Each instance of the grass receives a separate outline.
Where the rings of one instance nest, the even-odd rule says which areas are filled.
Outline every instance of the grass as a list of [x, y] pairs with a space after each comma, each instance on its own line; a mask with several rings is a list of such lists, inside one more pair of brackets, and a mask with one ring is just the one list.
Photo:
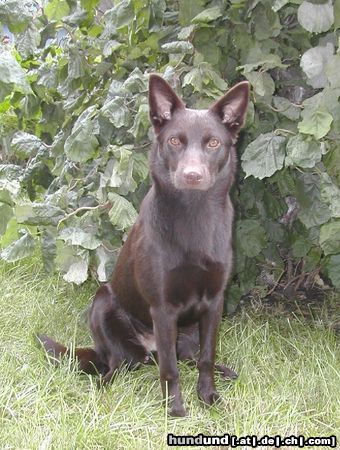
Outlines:
[[210, 409], [202, 406], [196, 396], [197, 371], [181, 363], [180, 368], [184, 399], [189, 411], [189, 417], [178, 419], [168, 418], [162, 402], [156, 366], [148, 366], [133, 372], [121, 371], [111, 386], [101, 392], [96, 388], [96, 379], [76, 373], [72, 363], [67, 361], [57, 370], [47, 362], [41, 349], [35, 344], [34, 333], [45, 332], [65, 343], [90, 344], [91, 340], [85, 320], [85, 313], [95, 289], [93, 282], [81, 287], [72, 287], [57, 277], [46, 277], [35, 260], [15, 265], [0, 265], [0, 449], [165, 449], [167, 433], [192, 436], [201, 433], [212, 435], [228, 433], [239, 435], [289, 435], [322, 436], [337, 435], [339, 444], [340, 416], [340, 360], [336, 334], [321, 320], [307, 322], [302, 318], [270, 315], [261, 310], [245, 312], [223, 321], [218, 344], [218, 359], [229, 362], [239, 372], [239, 378], [231, 383], [217, 378], [217, 385], [224, 400]]

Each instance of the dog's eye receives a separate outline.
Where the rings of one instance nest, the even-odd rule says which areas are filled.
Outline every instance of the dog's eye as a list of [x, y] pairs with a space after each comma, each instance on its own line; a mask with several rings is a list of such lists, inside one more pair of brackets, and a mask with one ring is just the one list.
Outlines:
[[168, 141], [172, 146], [180, 146], [181, 143], [179, 138], [175, 137], [171, 137]]
[[220, 141], [216, 138], [211, 138], [208, 143], [208, 145], [207, 143], [208, 148], [216, 148], [220, 146]]

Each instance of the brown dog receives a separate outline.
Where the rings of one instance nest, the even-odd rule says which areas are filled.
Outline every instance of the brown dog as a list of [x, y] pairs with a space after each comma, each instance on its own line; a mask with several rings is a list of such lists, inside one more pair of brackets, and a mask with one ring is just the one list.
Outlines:
[[[216, 339], [223, 308], [223, 294], [232, 266], [232, 233], [233, 209], [229, 195], [236, 168], [236, 156], [235, 145], [238, 132], [243, 124], [248, 104], [249, 86], [247, 82], [237, 84], [207, 110], [188, 110], [182, 101], [162, 78], [151, 74], [149, 88], [150, 117], [156, 135], [150, 158], [150, 162], [153, 184], [142, 203], [139, 216], [121, 250], [111, 282], [99, 287], [90, 310], [90, 325], [96, 349], [76, 349], [75, 353], [81, 370], [90, 373], [99, 372], [108, 383], [123, 362], [131, 367], [149, 360], [150, 352], [157, 352], [163, 396], [170, 395], [171, 415], [182, 416], [186, 414], [181, 395], [176, 359], [195, 360], [198, 353], [198, 395], [207, 404], [212, 404], [218, 397], [214, 382], [214, 368], [227, 377], [236, 378], [236, 373], [224, 366], [215, 364]], [[48, 353], [57, 358], [69, 350], [46, 336], [40, 336]]]

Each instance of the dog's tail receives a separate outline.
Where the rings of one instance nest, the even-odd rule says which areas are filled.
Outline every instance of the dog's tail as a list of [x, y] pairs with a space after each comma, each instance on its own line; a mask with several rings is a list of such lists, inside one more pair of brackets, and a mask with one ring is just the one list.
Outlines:
[[60, 362], [63, 356], [73, 357], [74, 356], [78, 363], [79, 370], [84, 373], [94, 375], [103, 373], [105, 366], [101, 360], [98, 354], [94, 349], [90, 348], [76, 348], [72, 350], [61, 344], [55, 341], [46, 335], [38, 335], [37, 338], [45, 350], [48, 358], [53, 364], [58, 365]]

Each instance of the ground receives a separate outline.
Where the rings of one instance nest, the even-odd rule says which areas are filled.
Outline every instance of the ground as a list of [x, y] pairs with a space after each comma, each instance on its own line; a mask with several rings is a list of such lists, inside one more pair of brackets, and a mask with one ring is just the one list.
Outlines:
[[212, 408], [204, 407], [196, 397], [197, 370], [183, 363], [179, 364], [185, 402], [189, 412], [188, 418], [168, 418], [162, 401], [156, 366], [147, 366], [130, 373], [123, 368], [110, 387], [99, 391], [94, 377], [77, 374], [70, 360], [57, 369], [47, 362], [34, 337], [36, 332], [45, 332], [65, 343], [92, 344], [86, 322], [86, 311], [96, 287], [92, 281], [81, 287], [74, 287], [65, 283], [60, 276], [48, 277], [42, 270], [38, 261], [34, 259], [14, 265], [0, 264], [0, 449], [165, 449], [167, 434], [188, 435], [212, 435], [228, 433], [240, 436], [251, 435], [285, 435], [324, 436], [337, 435], [339, 448], [340, 412], [340, 359], [335, 315], [339, 312], [339, 296], [328, 292], [325, 300], [310, 307], [297, 298], [294, 307], [278, 303], [274, 305], [249, 301], [235, 316], [224, 318], [218, 341], [218, 360], [228, 363], [240, 374], [238, 380], [228, 382], [217, 378], [217, 385], [223, 399]]

